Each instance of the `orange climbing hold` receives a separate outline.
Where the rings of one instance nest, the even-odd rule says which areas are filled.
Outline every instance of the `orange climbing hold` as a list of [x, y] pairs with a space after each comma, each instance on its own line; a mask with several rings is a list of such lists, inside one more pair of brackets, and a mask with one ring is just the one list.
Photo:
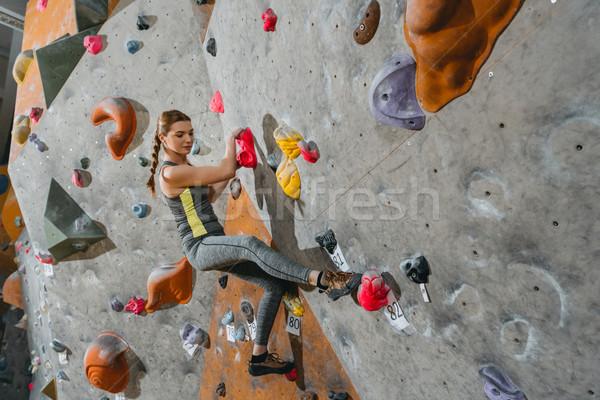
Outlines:
[[187, 258], [185, 257], [175, 264], [158, 266], [151, 272], [147, 282], [147, 288], [149, 295], [144, 309], [149, 313], [153, 312], [166, 303], [174, 303], [185, 304], [191, 299], [192, 293], [192, 267]]
[[87, 377], [90, 383], [94, 386], [102, 390], [112, 393], [119, 393], [125, 389], [129, 380], [129, 368], [125, 359], [124, 355], [129, 349], [128, 345], [119, 335], [109, 332], [103, 332], [98, 334], [87, 350], [84, 357], [84, 366]]
[[23, 309], [23, 303], [21, 285], [20, 281], [20, 277], [17, 270], [7, 278], [3, 286], [3, 299], [5, 303], [12, 305], [21, 309]]
[[25, 226], [23, 222], [19, 227], [14, 222], [17, 217], [23, 219], [22, 215], [16, 196], [15, 191], [11, 185], [5, 200], [4, 205], [2, 209], [2, 224], [8, 235], [12, 241], [17, 241], [21, 233]]
[[464, 94], [470, 89], [479, 70], [489, 56], [497, 38], [508, 25], [517, 13], [524, 0], [477, 1], [473, 0], [408, 0], [405, 14], [404, 31], [407, 42], [412, 47], [417, 63], [416, 89], [419, 102], [424, 109], [431, 112], [436, 112], [453, 99]]
[[134, 109], [127, 99], [120, 97], [106, 97], [99, 102], [95, 107], [91, 116], [91, 120], [94, 125], [98, 125], [108, 120], [113, 120], [116, 124], [116, 130], [106, 135], [106, 143], [112, 155], [116, 160], [120, 160], [124, 157], [127, 148], [135, 135], [137, 124], [136, 115]]

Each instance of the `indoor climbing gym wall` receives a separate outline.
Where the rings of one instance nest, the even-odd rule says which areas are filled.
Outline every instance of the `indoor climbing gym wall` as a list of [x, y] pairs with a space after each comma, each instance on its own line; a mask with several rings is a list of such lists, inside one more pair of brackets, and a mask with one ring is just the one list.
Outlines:
[[[23, 309], [31, 360], [31, 399], [268, 399], [333, 400], [428, 399], [593, 399], [600, 394], [598, 288], [599, 211], [600, 53], [600, 5], [594, 0], [396, 0], [331, 2], [182, 0], [175, 2], [152, 0], [29, 0], [22, 51], [12, 71], [19, 85], [8, 172], [14, 193], [8, 188], [2, 220], [12, 241], [18, 269], [9, 281], [10, 301]], [[314, 269], [363, 273], [358, 292], [335, 301], [310, 286], [291, 287], [279, 309], [269, 345], [283, 359], [295, 361], [289, 374], [250, 377], [247, 366], [256, 332], [256, 312], [263, 290], [223, 272], [196, 272], [188, 262], [167, 204], [147, 191], [157, 116], [167, 109], [180, 109], [192, 118], [196, 141], [189, 159], [193, 165], [219, 165], [224, 152], [226, 135], [236, 127], [248, 128], [238, 142], [241, 192], [232, 185], [213, 206], [228, 235], [253, 235], [294, 260]]]

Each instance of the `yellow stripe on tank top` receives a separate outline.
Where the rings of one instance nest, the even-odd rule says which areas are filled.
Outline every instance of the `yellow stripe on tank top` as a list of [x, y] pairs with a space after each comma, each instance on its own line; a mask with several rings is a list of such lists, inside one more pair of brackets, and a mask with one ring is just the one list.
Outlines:
[[193, 233], [193, 237], [198, 237], [203, 235], [207, 233], [206, 229], [201, 221], [198, 216], [195, 209], [191, 193], [189, 187], [188, 187], [180, 194], [180, 198], [185, 212], [186, 213], [187, 221], [191, 228]]

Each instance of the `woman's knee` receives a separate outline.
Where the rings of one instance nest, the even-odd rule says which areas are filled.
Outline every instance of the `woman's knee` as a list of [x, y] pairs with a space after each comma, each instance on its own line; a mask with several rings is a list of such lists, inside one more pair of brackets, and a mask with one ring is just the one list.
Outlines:
[[254, 250], [260, 249], [262, 247], [267, 246], [264, 242], [257, 238], [253, 236], [245, 236], [243, 242], [244, 246], [249, 249]]

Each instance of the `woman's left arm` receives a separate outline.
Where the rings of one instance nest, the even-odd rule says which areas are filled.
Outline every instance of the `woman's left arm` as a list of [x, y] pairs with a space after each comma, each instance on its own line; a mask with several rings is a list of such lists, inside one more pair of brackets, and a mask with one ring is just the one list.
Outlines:
[[209, 187], [209, 192], [208, 196], [210, 203], [214, 203], [219, 197], [222, 193], [229, 182], [229, 180], [225, 180], [227, 181], [224, 181], [208, 185]]

